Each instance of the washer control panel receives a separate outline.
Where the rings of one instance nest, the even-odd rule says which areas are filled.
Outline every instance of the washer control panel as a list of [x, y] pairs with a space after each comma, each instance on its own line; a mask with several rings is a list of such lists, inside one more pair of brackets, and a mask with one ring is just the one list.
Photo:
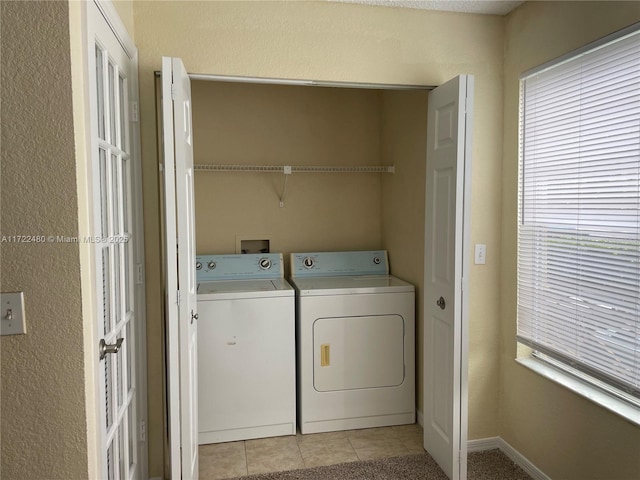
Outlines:
[[377, 251], [326, 252], [302, 253], [291, 253], [291, 277], [336, 276], [365, 275], [388, 275], [389, 271], [387, 251], [381, 250]]
[[284, 272], [283, 255], [280, 253], [271, 253], [267, 254], [208, 255], [197, 255], [195, 267], [198, 282], [214, 281], [218, 280], [249, 279], [280, 278], [284, 278]]

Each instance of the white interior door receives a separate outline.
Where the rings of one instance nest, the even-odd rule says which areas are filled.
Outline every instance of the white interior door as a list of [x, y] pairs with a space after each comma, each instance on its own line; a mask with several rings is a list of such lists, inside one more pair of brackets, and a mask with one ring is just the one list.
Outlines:
[[466, 479], [467, 429], [467, 315], [466, 282], [469, 247], [469, 210], [465, 204], [470, 197], [470, 169], [471, 107], [473, 87], [473, 76], [459, 76], [432, 91], [429, 96], [428, 107], [425, 258], [424, 363], [424, 447], [452, 480]]
[[139, 460], [143, 457], [138, 432], [142, 415], [139, 383], [144, 383], [144, 371], [138, 368], [141, 354], [137, 337], [143, 317], [144, 288], [141, 267], [141, 237], [139, 157], [134, 149], [137, 139], [137, 126], [131, 119], [130, 104], [137, 102], [136, 49], [121, 30], [116, 36], [112, 22], [117, 21], [117, 14], [104, 12], [105, 5], [88, 2], [87, 7], [88, 61], [91, 152], [90, 172], [93, 186], [92, 211], [93, 221], [92, 236], [78, 241], [92, 243], [96, 275], [97, 339], [99, 356], [98, 371], [98, 406], [100, 414], [99, 464], [101, 478], [118, 480], [143, 478], [147, 472]]
[[171, 478], [198, 479], [197, 400], [197, 313], [195, 271], [195, 241], [193, 179], [193, 140], [192, 133], [190, 80], [180, 59], [163, 57], [162, 84], [164, 155], [164, 194], [166, 258], [166, 297], [168, 368], [169, 435], [171, 463]]

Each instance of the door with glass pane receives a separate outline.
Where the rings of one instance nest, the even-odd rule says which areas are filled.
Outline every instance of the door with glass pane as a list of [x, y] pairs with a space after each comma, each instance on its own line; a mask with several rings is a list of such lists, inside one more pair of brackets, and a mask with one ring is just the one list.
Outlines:
[[132, 152], [133, 142], [129, 108], [134, 72], [134, 63], [93, 1], [88, 5], [90, 30], [89, 73], [91, 84], [91, 120], [92, 152], [90, 169], [93, 179], [93, 236], [87, 240], [93, 245], [96, 275], [96, 300], [98, 353], [99, 357], [97, 398], [101, 417], [101, 437], [98, 443], [101, 455], [101, 474], [104, 479], [114, 480], [139, 478], [137, 401], [136, 374], [136, 338], [138, 315], [135, 306], [136, 285], [134, 279], [135, 264], [134, 207], [135, 198], [132, 194], [134, 171]]

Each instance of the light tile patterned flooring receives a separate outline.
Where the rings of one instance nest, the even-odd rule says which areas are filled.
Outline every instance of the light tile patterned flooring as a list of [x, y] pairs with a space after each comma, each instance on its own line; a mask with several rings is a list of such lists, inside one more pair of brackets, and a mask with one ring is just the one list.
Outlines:
[[216, 480], [253, 474], [307, 468], [368, 459], [423, 453], [422, 438], [422, 429], [418, 424], [324, 433], [278, 437], [205, 445], [199, 446], [199, 472], [201, 480]]

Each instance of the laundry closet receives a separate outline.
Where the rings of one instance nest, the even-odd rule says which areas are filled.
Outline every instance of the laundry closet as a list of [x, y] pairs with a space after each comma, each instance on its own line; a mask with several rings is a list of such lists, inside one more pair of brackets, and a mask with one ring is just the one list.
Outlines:
[[[424, 407], [424, 441], [445, 471], [456, 471], [461, 453], [456, 446], [466, 445], [466, 373], [467, 272], [469, 240], [469, 182], [473, 94], [473, 76], [457, 76], [429, 93], [429, 88], [325, 84], [189, 75], [180, 59], [163, 57], [162, 84], [165, 208], [169, 368], [169, 391], [174, 400], [180, 391], [180, 402], [168, 401], [172, 425], [181, 424], [180, 442], [170, 433], [172, 468], [179, 458], [189, 477], [197, 467], [196, 420], [198, 409], [195, 352], [203, 347], [198, 335], [195, 272], [216, 271], [217, 258], [195, 260], [197, 256], [234, 254], [240, 261], [248, 253], [279, 252], [281, 260], [256, 257], [257, 267], [265, 271], [267, 264], [280, 263], [288, 271], [285, 258], [296, 255], [304, 269], [313, 268], [316, 253], [306, 257], [299, 252], [371, 251], [373, 264], [392, 265], [386, 271], [415, 285], [416, 298], [409, 301], [417, 317], [415, 337], [404, 334], [405, 360], [400, 365], [417, 367], [404, 372], [418, 384], [407, 395], [412, 422], [412, 405]], [[321, 367], [330, 366], [330, 345], [314, 345], [313, 363], [318, 349]], [[307, 322], [296, 299], [297, 365], [300, 371], [300, 322]], [[401, 386], [384, 383], [385, 392], [401, 392]], [[233, 334], [225, 340], [232, 348], [238, 344]], [[306, 295], [296, 281], [296, 298]], [[260, 396], [255, 394], [255, 409], [261, 409]], [[347, 322], [347, 315], [335, 317], [337, 322]], [[330, 342], [341, 343], [332, 332]], [[361, 398], [357, 405], [370, 405]], [[413, 358], [414, 337], [417, 355]]]
[[[428, 89], [394, 90], [301, 86], [192, 80], [193, 130], [194, 145], [196, 250], [198, 254], [241, 253], [240, 241], [249, 239], [269, 240], [269, 251], [285, 253], [306, 251], [389, 250], [391, 272], [421, 285], [424, 242], [424, 199], [427, 105]], [[199, 165], [211, 165], [294, 166], [293, 174], [237, 171], [199, 171]], [[295, 166], [344, 167], [346, 171], [332, 173], [296, 173]], [[395, 166], [395, 173], [349, 173], [349, 167]]]
[[[206, 255], [283, 252], [285, 272], [289, 272], [289, 254], [293, 252], [312, 252], [389, 250], [391, 272], [417, 285], [419, 300], [423, 274], [427, 89], [397, 90], [246, 83], [200, 80], [191, 80], [191, 91], [195, 176], [194, 180], [196, 253], [215, 263], [227, 258]], [[211, 402], [204, 393], [215, 387], [200, 366], [200, 442], [244, 438], [242, 431], [253, 431], [260, 437], [259, 419], [249, 422], [253, 410], [246, 406], [239, 425], [246, 425], [243, 430], [214, 431], [235, 426], [213, 420], [221, 415], [210, 408]], [[403, 382], [397, 401], [388, 393], [374, 388], [392, 403], [383, 411], [411, 411], [397, 418], [415, 419], [414, 374], [422, 372], [414, 363], [414, 311], [413, 288], [406, 341], [400, 337], [398, 345], [408, 342], [403, 351], [411, 357], [410, 382]], [[269, 375], [282, 391], [288, 391], [289, 368], [284, 365]], [[237, 364], [236, 335], [247, 336], [234, 328], [230, 357], [220, 357], [216, 363]], [[212, 338], [204, 315], [199, 325], [209, 333], [199, 341], [199, 360]], [[255, 388], [261, 381], [256, 375], [264, 361], [256, 357], [255, 367], [247, 374]], [[284, 416], [273, 415], [282, 426], [267, 431], [290, 433]], [[199, 265], [199, 280], [207, 268], [204, 259]], [[289, 344], [282, 340], [276, 350], [286, 352]], [[255, 356], [253, 350], [245, 354], [245, 363]], [[235, 410], [230, 406], [223, 415], [230, 418]], [[242, 383], [224, 388], [238, 392]], [[209, 302], [200, 302], [198, 309], [207, 310]], [[286, 404], [290, 398], [286, 395], [275, 404]], [[256, 413], [267, 408], [256, 403]], [[226, 397], [222, 395], [216, 402], [221, 406]], [[363, 420], [354, 420], [348, 425], [358, 425]]]

